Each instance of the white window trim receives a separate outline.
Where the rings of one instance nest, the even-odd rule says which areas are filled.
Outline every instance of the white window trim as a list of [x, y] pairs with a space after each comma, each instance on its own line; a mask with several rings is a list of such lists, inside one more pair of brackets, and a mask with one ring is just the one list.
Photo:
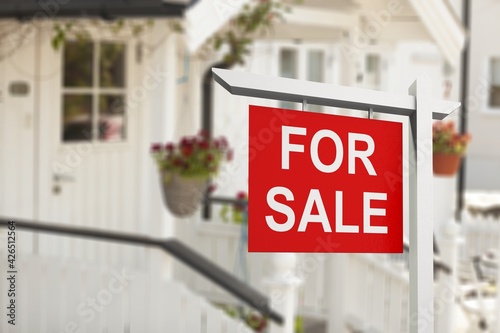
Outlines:
[[[62, 135], [63, 95], [69, 92], [81, 93], [87, 90], [91, 95], [96, 96], [100, 93], [124, 93], [126, 106], [130, 104], [132, 71], [134, 64], [133, 59], [136, 42], [128, 40], [124, 37], [114, 36], [109, 33], [103, 33], [95, 29], [91, 28], [89, 30], [91, 34], [89, 41], [98, 47], [94, 52], [94, 71], [99, 64], [97, 59], [101, 42], [111, 42], [124, 43], [125, 47], [125, 86], [122, 88], [100, 88], [95, 84], [99, 80], [98, 76], [93, 78], [93, 86], [88, 88], [82, 88], [64, 87], [64, 74], [62, 69], [58, 84], [59, 86], [59, 109], [58, 144], [58, 152], [66, 152], [70, 149], [76, 149], [84, 145], [90, 144], [92, 148], [98, 151], [116, 151], [116, 149], [121, 149], [125, 150], [131, 148], [131, 142], [130, 138], [131, 130], [130, 117], [129, 110], [125, 110], [124, 119], [125, 117], [125, 138], [121, 141], [102, 141], [95, 137], [94, 129], [98, 128], [98, 117], [92, 117], [92, 139], [81, 141], [63, 141]], [[64, 45], [60, 52], [60, 58], [61, 68], [64, 68]], [[96, 112], [98, 103], [98, 98], [93, 98], [92, 112]], [[69, 41], [74, 41], [74, 38], [68, 38]]]
[[[490, 89], [492, 80], [490, 75], [491, 73], [491, 59], [496, 58], [500, 59], [500, 53], [495, 54], [489, 54], [484, 58], [483, 67], [483, 76], [478, 79], [487, 81], [487, 93], [485, 96], [477, 95], [476, 90], [482, 91], [479, 89], [482, 85], [480, 81], [477, 81], [475, 87], [469, 87], [468, 98], [479, 99], [480, 103], [481, 103], [478, 107], [482, 114], [496, 116], [500, 116], [500, 107], [492, 107], [489, 105], [490, 93]], [[469, 104], [469, 99], [465, 102]]]
[[[300, 79], [306, 78], [306, 72], [307, 66], [305, 54], [311, 50], [316, 50], [323, 51], [325, 55], [325, 65], [326, 75], [324, 79], [324, 83], [331, 83], [335, 84], [338, 80], [338, 69], [338, 48], [331, 43], [316, 43], [306, 42], [278, 41], [272, 41], [273, 55], [273, 59], [275, 59], [276, 63], [274, 67], [275, 72], [271, 73], [275, 76], [279, 76], [279, 51], [284, 48], [297, 50], [299, 57], [299, 70], [298, 75]], [[330, 67], [329, 61], [329, 57], [333, 57], [332, 62]]]
[[[365, 67], [366, 63], [366, 57], [369, 55], [379, 55], [381, 63], [380, 64], [381, 68], [380, 77], [380, 82], [378, 88], [381, 91], [390, 91], [391, 85], [392, 75], [393, 75], [392, 71], [394, 67], [395, 63], [391, 63], [390, 60], [395, 51], [393, 43], [379, 43], [367, 46], [360, 54], [359, 64], [364, 74]], [[371, 87], [366, 85], [365, 81], [365, 77], [363, 77], [363, 81], [360, 84], [356, 83], [356, 85], [362, 88], [371, 89]]]
[[[306, 80], [307, 76], [307, 52], [312, 51], [323, 51], [325, 56], [324, 62], [325, 70], [324, 83], [335, 84], [339, 84], [340, 79], [339, 50], [337, 45], [330, 42], [323, 42], [325, 43], [315, 42], [311, 43], [306, 41], [297, 42], [289, 41], [271, 41], [270, 43], [272, 48], [271, 57], [274, 64], [272, 67], [273, 71], [272, 76], [280, 76], [280, 65], [279, 61], [280, 57], [280, 51], [283, 49], [292, 49], [297, 51], [298, 57], [298, 79]], [[279, 107], [279, 101], [275, 101], [275, 106]]]

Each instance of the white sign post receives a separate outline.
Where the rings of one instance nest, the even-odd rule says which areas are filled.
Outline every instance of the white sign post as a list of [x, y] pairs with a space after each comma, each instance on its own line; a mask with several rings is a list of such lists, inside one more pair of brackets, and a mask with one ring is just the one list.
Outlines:
[[[410, 333], [434, 332], [434, 322], [433, 245], [433, 185], [432, 154], [428, 152], [432, 150], [432, 113], [433, 107], [431, 103], [432, 85], [428, 78], [418, 78], [409, 89], [410, 94], [416, 97], [416, 109], [410, 116], [410, 131], [409, 202], [410, 217], [409, 226], [410, 249], [409, 254], [410, 282]], [[425, 144], [430, 145], [430, 149], [424, 149]]]
[[432, 211], [433, 197], [432, 154], [429, 149], [432, 145], [432, 120], [444, 118], [459, 107], [460, 103], [441, 100], [431, 100], [432, 89], [430, 80], [425, 77], [417, 79], [410, 88], [410, 95], [397, 94], [298, 80], [263, 76], [213, 68], [214, 79], [231, 94], [245, 96], [352, 109], [405, 116], [410, 117], [410, 127], [409, 174], [410, 261], [410, 333], [434, 333], [433, 250], [433, 220]]

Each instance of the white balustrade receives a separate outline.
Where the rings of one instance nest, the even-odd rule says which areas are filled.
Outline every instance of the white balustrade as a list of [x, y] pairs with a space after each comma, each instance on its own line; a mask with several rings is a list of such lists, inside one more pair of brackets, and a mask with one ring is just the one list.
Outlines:
[[[66, 261], [20, 253], [17, 264], [16, 325], [10, 325], [4, 312], [0, 321], [0, 333], [64, 332], [76, 332], [141, 333], [145, 332], [156, 333], [172, 332], [179, 333], [190, 333], [199, 332], [216, 333], [223, 332], [250, 333], [251, 331], [244, 323], [232, 318], [178, 282], [151, 275], [146, 271], [135, 270], [124, 267], [114, 269], [77, 262]], [[0, 281], [0, 295], [3, 300], [7, 300], [8, 281], [3, 277]], [[6, 254], [0, 252], [1, 261], [6, 263]]]
[[271, 322], [269, 333], [294, 333], [297, 302], [297, 289], [301, 281], [296, 275], [296, 269], [297, 259], [295, 253], [272, 253], [270, 256], [270, 264], [271, 268], [269, 277], [265, 278], [264, 282], [267, 287], [271, 306], [274, 310], [282, 315], [284, 319], [284, 322], [281, 326]]
[[[266, 253], [249, 253], [245, 252], [248, 268], [250, 284], [270, 296], [273, 303], [272, 294], [261, 282], [274, 273], [290, 270], [290, 266], [295, 266], [294, 274], [302, 281], [299, 291], [299, 298], [297, 312], [301, 315], [329, 321], [329, 332], [342, 333], [338, 329], [347, 325], [350, 318], [363, 324], [364, 329], [374, 329], [384, 333], [399, 333], [406, 332], [408, 328], [408, 296], [409, 286], [407, 268], [403, 260], [405, 256], [397, 256], [390, 259], [385, 255], [372, 255], [352, 254], [348, 255], [312, 253], [304, 254], [286, 254], [294, 257], [295, 264], [288, 263], [288, 268], [283, 268], [287, 261], [283, 254], [270, 255]], [[187, 222], [183, 221], [176, 226], [178, 237], [233, 273], [237, 261], [240, 226], [231, 224], [198, 222]], [[201, 283], [203, 279], [179, 264], [175, 270], [176, 279], [186, 282], [188, 286], [212, 300], [229, 303], [236, 302], [231, 296], [208, 283]], [[276, 259], [273, 264], [271, 258]]]
[[450, 267], [452, 274], [440, 274], [435, 297], [436, 332], [453, 332], [459, 327], [456, 327], [458, 321], [456, 317], [458, 304], [454, 301], [458, 298], [460, 292], [458, 284], [458, 270], [459, 248], [462, 241], [460, 234], [460, 226], [453, 219], [449, 219], [446, 223], [441, 224], [441, 228], [435, 231], [439, 234], [440, 244], [440, 259]]

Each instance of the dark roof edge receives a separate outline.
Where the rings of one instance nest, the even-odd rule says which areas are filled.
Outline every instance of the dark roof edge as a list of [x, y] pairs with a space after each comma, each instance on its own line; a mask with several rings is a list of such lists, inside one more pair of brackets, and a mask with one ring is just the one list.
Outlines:
[[76, 18], [99, 17], [106, 19], [127, 18], [132, 18], [177, 17], [181, 17], [190, 4], [172, 3], [164, 3], [158, 0], [158, 3], [139, 3], [129, 4], [121, 2], [97, 3], [92, 3], [70, 2], [64, 5], [41, 6], [35, 3], [24, 3], [20, 4], [0, 5], [0, 18], [14, 18], [22, 20], [37, 19], [66, 18]]

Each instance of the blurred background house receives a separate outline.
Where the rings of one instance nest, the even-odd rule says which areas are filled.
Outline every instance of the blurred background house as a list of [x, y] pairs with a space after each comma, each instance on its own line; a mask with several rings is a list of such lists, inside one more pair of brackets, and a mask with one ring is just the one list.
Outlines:
[[[238, 224], [222, 222], [220, 205], [214, 203], [210, 217], [175, 218], [163, 206], [157, 173], [149, 152], [150, 143], [172, 141], [197, 132], [211, 118], [213, 136], [225, 135], [234, 149], [234, 159], [214, 181], [218, 188], [212, 196], [231, 197], [247, 189], [247, 106], [253, 104], [302, 109], [297, 104], [232, 96], [214, 83], [212, 110], [206, 107], [203, 82], [207, 70], [222, 57], [226, 49], [215, 50], [209, 40], [219, 31], [230, 28], [230, 21], [249, 1], [210, 0], [186, 1], [40, 1], [9, 1], [0, 3], [0, 123], [0, 217], [83, 227], [159, 237], [176, 237], [271, 298], [271, 305], [280, 308], [264, 281], [280, 270], [280, 259], [303, 281], [298, 291], [297, 314], [303, 318], [305, 332], [408, 332], [408, 275], [405, 256], [356, 255], [273, 257], [263, 254], [245, 254], [245, 236]], [[465, 169], [466, 207], [490, 208], [498, 204], [500, 149], [495, 149], [500, 127], [496, 114], [500, 104], [500, 48], [490, 39], [500, 8], [496, 0], [472, 0], [468, 11], [463, 9], [469, 1], [363, 0], [308, 0], [288, 3], [291, 9], [267, 34], [257, 36], [243, 64], [233, 66], [234, 70], [407, 94], [410, 84], [423, 72], [432, 77], [435, 98], [465, 101], [468, 116], [453, 115], [457, 123], [467, 123], [473, 138]], [[117, 331], [230, 332], [247, 329], [206, 302], [238, 306], [240, 301], [157, 249], [19, 230], [17, 242], [20, 266], [18, 327], [9, 326], [5, 316], [0, 317], [0, 332], [73, 331], [77, 329]], [[467, 242], [460, 248], [440, 234], [437, 238], [446, 260], [458, 254], [467, 271], [470, 258], [495, 247], [500, 235], [494, 221], [464, 215], [462, 233]], [[492, 329], [496, 303], [475, 309], [464, 302], [449, 306], [453, 310], [436, 313], [437, 328], [456, 326], [454, 332], [477, 332], [483, 322]], [[127, 292], [117, 294], [92, 318], [77, 311], [87, 298], [100, 294], [112, 277], [126, 266], [136, 276]], [[435, 225], [444, 225], [454, 216], [457, 178], [436, 178]], [[365, 112], [308, 105], [307, 110], [366, 118]], [[462, 293], [453, 281], [463, 280], [453, 262], [447, 263], [454, 268], [449, 280], [458, 295]], [[470, 15], [470, 32], [464, 25], [463, 11]], [[7, 300], [7, 284], [1, 284], [1, 300]], [[399, 121], [393, 117], [374, 117]], [[279, 326], [269, 328], [278, 333]]]

